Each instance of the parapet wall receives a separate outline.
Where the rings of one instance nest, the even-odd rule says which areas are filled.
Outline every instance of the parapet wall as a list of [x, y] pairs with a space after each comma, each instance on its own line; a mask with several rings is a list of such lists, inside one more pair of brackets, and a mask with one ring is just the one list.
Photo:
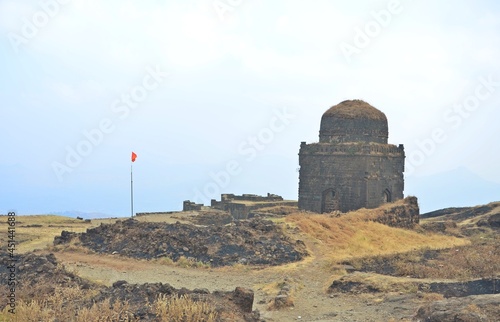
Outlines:
[[240, 195], [228, 194], [222, 194], [221, 197], [221, 202], [232, 201], [245, 201], [256, 202], [277, 201], [283, 201], [283, 198], [281, 196], [269, 193], [267, 193], [267, 196], [263, 196], [252, 194], [244, 194]]
[[404, 156], [404, 148], [402, 144], [398, 146], [390, 144], [361, 144], [357, 143], [353, 144], [325, 144], [319, 143], [307, 144], [302, 141], [300, 153], [303, 154], [319, 154], [323, 153], [328, 155], [343, 154], [356, 155], [367, 155], [382, 154], [387, 155], [391, 154]]

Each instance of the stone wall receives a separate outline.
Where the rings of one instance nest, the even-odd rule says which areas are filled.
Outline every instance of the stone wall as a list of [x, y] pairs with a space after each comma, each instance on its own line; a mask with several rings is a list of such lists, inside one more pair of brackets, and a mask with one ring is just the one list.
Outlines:
[[359, 119], [345, 119], [339, 120], [333, 117], [323, 117], [321, 122], [320, 139], [320, 143], [331, 143], [354, 142], [368, 142], [387, 143], [388, 135], [387, 121], [381, 120]]
[[297, 201], [285, 201], [282, 196], [269, 193], [265, 196], [262, 196], [251, 194], [233, 195], [235, 194], [222, 194], [220, 202], [212, 198], [210, 207], [206, 207], [201, 204], [197, 204], [188, 200], [183, 202], [183, 211], [199, 211], [208, 208], [220, 210], [228, 212], [235, 219], [247, 219], [252, 211], [262, 208], [278, 206], [297, 206]]
[[225, 209], [227, 211], [231, 214], [234, 219], [248, 219], [251, 213], [256, 210], [263, 208], [273, 207], [278, 206], [288, 206], [297, 207], [297, 201], [279, 201], [277, 202], [269, 202], [258, 204], [251, 205], [247, 205], [240, 203], [230, 203], [226, 204]]
[[389, 206], [385, 209], [382, 209], [381, 213], [377, 213], [372, 220], [392, 227], [403, 228], [412, 228], [419, 223], [420, 215], [419, 210], [418, 201], [416, 197], [411, 196]]
[[228, 194], [221, 194], [221, 202], [236, 201], [248, 201], [252, 202], [283, 201], [283, 197], [280, 196], [275, 194], [267, 193], [267, 195], [266, 196], [262, 196], [253, 194], [244, 194], [240, 195]]
[[337, 210], [344, 212], [361, 208], [375, 208], [386, 202], [402, 199], [404, 183], [403, 173], [404, 169], [404, 150], [402, 146], [383, 144], [365, 144], [361, 143], [351, 144], [325, 144], [319, 143], [306, 145], [303, 141], [299, 154], [300, 171], [299, 178], [299, 208], [319, 213], [330, 212]]
[[183, 211], [198, 211], [202, 210], [203, 206], [203, 204], [197, 204], [194, 202], [189, 201], [191, 200], [187, 200], [183, 202]]

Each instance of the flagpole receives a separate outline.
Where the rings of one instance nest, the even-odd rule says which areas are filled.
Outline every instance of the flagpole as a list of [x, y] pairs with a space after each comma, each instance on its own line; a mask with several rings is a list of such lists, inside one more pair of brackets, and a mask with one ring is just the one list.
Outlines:
[[133, 209], [133, 161], [131, 164], [131, 216], [132, 218], [134, 214]]

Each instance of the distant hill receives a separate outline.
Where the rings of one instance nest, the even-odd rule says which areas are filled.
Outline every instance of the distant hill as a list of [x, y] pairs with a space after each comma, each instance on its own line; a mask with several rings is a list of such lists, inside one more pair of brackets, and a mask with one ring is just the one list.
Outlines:
[[51, 214], [68, 217], [74, 218], [79, 217], [86, 219], [104, 218], [108, 218], [113, 217], [108, 214], [101, 213], [95, 212], [91, 212], [71, 211], [63, 211], [61, 212], [51, 212]]
[[466, 207], [487, 204], [491, 202], [500, 200], [500, 184], [495, 182], [489, 181], [484, 179], [465, 168], [458, 168], [458, 169], [429, 176], [419, 177], [413, 176], [405, 180], [405, 195], [413, 195], [418, 197], [421, 213], [429, 212], [440, 209], [451, 207]]

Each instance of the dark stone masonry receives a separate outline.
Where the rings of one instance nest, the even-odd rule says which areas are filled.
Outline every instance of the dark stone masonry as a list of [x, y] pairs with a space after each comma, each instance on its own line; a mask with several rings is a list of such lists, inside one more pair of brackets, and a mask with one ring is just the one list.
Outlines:
[[247, 219], [252, 216], [252, 212], [264, 208], [280, 206], [288, 206], [297, 207], [297, 201], [284, 200], [281, 196], [269, 193], [265, 196], [261, 196], [252, 194], [234, 195], [236, 194], [221, 194], [221, 201], [218, 201], [212, 198], [210, 207], [201, 204], [197, 204], [189, 200], [183, 201], [183, 211], [199, 211], [213, 209], [225, 211], [229, 213], [235, 219]]
[[398, 146], [387, 143], [388, 137], [388, 123], [385, 114], [362, 100], [348, 100], [330, 108], [322, 115], [319, 137], [319, 143], [306, 144], [306, 142], [301, 143], [299, 155], [300, 172], [299, 177], [299, 199], [298, 204], [300, 209], [321, 213], [337, 211], [345, 212], [362, 208], [375, 208], [386, 202], [392, 202], [403, 198], [404, 182], [403, 176], [405, 155], [403, 144]]

